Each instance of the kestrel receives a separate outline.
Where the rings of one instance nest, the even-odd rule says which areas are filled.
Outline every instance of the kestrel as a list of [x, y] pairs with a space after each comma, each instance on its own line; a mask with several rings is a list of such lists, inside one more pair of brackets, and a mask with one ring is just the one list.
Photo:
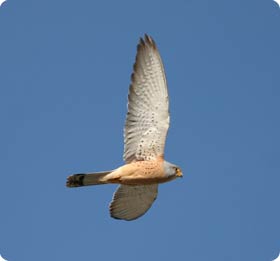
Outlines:
[[76, 174], [69, 176], [66, 183], [67, 187], [76, 187], [93, 185], [118, 183], [120, 185], [114, 194], [110, 207], [110, 214], [112, 218], [127, 220], [133, 220], [141, 216], [146, 213], [153, 203], [157, 196], [159, 184], [170, 181], [178, 177], [183, 177], [182, 172], [179, 167], [164, 160], [164, 147], [170, 119], [169, 114], [169, 100], [164, 69], [159, 52], [152, 37], [145, 35], [144, 39], [141, 38], [137, 47], [137, 53], [130, 84], [128, 99], [128, 109], [124, 131], [124, 152], [123, 157], [126, 164], [116, 169], [104, 172]]

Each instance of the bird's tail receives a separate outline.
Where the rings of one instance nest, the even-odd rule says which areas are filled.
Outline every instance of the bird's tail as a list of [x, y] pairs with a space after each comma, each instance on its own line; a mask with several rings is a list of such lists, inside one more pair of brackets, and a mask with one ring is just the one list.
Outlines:
[[67, 178], [66, 186], [69, 187], [78, 187], [83, 186], [96, 185], [105, 184], [107, 183], [104, 178], [106, 175], [111, 173], [113, 171], [104, 171], [106, 172], [102, 172], [83, 174], [85, 173], [80, 174], [76, 174], [72, 175]]

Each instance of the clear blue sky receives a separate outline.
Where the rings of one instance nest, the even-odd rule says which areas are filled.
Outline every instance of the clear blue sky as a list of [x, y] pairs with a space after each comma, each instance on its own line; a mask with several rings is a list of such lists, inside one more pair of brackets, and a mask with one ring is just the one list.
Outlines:
[[[280, 105], [280, 10], [273, 0], [235, 1], [214, 0], [188, 1], [88, 1], [17, 1], [9, 0], [0, 7], [0, 201], [0, 254], [9, 261], [43, 261], [132, 260], [249, 261], [272, 261], [280, 252], [280, 125], [279, 121]], [[123, 134], [128, 88], [138, 40], [145, 33], [152, 35], [160, 50], [166, 70], [170, 97], [171, 124], [166, 145], [166, 159], [181, 166], [185, 178], [161, 185], [157, 201], [146, 215], [133, 222], [118, 221], [109, 217], [108, 206], [116, 185], [70, 189], [65, 187], [66, 176], [73, 173], [112, 169], [122, 164]]]

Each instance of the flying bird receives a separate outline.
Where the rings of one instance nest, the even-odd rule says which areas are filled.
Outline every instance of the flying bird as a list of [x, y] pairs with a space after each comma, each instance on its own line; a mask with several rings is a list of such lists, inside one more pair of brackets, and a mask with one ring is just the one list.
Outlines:
[[146, 213], [158, 195], [158, 184], [170, 181], [183, 176], [181, 169], [177, 166], [164, 160], [164, 147], [170, 120], [169, 113], [169, 99], [165, 74], [164, 69], [159, 52], [155, 43], [151, 36], [146, 35], [138, 42], [136, 59], [131, 77], [131, 83], [129, 88], [128, 103], [128, 111], [126, 117], [124, 132], [124, 152], [123, 157], [126, 164], [113, 170], [100, 172], [76, 174], [69, 176], [66, 183], [67, 187], [77, 187], [104, 184], [120, 184], [115, 192], [109, 208], [111, 217], [124, 220], [134, 220]]

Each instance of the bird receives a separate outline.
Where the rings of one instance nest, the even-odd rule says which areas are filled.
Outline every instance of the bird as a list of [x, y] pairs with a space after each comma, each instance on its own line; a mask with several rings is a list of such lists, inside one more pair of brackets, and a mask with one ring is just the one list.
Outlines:
[[176, 165], [164, 160], [164, 152], [165, 142], [170, 123], [169, 106], [169, 98], [165, 73], [161, 57], [155, 42], [151, 36], [145, 34], [139, 41], [129, 89], [127, 109], [124, 131], [124, 150], [123, 157], [125, 164], [113, 170], [98, 172], [73, 174], [67, 178], [66, 186], [71, 188], [94, 185], [109, 184], [119, 184], [114, 194], [109, 207], [111, 217], [117, 219], [129, 221], [137, 219], [146, 213], [150, 208], [157, 197], [159, 184], [167, 182], [183, 176], [181, 168]]

